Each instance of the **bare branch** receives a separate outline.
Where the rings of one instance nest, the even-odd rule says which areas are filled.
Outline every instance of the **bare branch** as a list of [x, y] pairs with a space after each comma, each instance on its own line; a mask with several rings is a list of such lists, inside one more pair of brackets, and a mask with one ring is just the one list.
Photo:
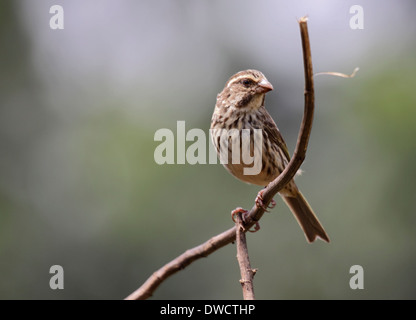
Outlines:
[[152, 274], [144, 284], [138, 289], [127, 297], [126, 300], [141, 300], [149, 298], [160, 284], [170, 276], [175, 273], [183, 269], [196, 260], [200, 258], [205, 257], [224, 246], [234, 241], [235, 241], [236, 229], [233, 227], [224, 232], [209, 239], [209, 240], [198, 246], [188, 250]]
[[[312, 126], [314, 110], [314, 95], [313, 74], [311, 52], [307, 24], [307, 17], [302, 17], [299, 21], [302, 43], [305, 80], [304, 105], [304, 113], [295, 150], [292, 158], [288, 165], [282, 173], [264, 189], [263, 198], [264, 205], [266, 208], [274, 196], [278, 192], [292, 179], [305, 159], [307, 147]], [[126, 298], [128, 300], [137, 300], [146, 299], [151, 296], [158, 286], [171, 275], [183, 269], [194, 261], [202, 257], [206, 257], [213, 252], [230, 243], [235, 241], [236, 237], [236, 228], [235, 226], [213, 237], [199, 246], [188, 250], [152, 274], [142, 286]], [[264, 209], [254, 205], [245, 218], [244, 228], [246, 232], [261, 218], [264, 213]]]
[[[314, 92], [313, 71], [311, 53], [307, 23], [307, 17], [302, 17], [299, 21], [303, 53], [305, 83], [304, 100], [304, 113], [298, 136], [297, 144], [292, 158], [285, 170], [273, 181], [265, 188], [263, 195], [263, 202], [266, 208], [276, 193], [280, 191], [289, 181], [291, 181], [299, 169], [306, 156], [306, 152], [312, 127], [314, 111]], [[252, 223], [246, 217], [245, 221], [249, 222], [250, 227], [263, 216], [264, 210], [255, 206], [251, 210], [249, 215], [252, 219]]]
[[239, 263], [241, 278], [240, 282], [242, 287], [243, 295], [244, 300], [255, 300], [254, 294], [253, 279], [256, 270], [251, 268], [248, 252], [246, 237], [245, 233], [246, 231], [243, 225], [242, 213], [241, 212], [236, 215], [236, 235], [237, 257], [238, 263]]

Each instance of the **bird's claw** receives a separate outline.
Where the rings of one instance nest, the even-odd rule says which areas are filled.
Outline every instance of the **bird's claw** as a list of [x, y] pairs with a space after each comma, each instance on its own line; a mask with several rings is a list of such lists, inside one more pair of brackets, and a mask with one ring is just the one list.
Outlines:
[[[246, 218], [248, 214], [248, 211], [240, 207], [238, 207], [231, 212], [231, 217], [234, 223], [236, 223], [236, 219], [235, 216], [240, 213], [241, 213], [241, 216], [243, 223], [246, 223]], [[253, 230], [249, 229], [246, 231], [253, 232], [257, 232], [259, 229], [260, 231], [260, 226], [258, 222], [256, 220]]]
[[269, 212], [268, 208], [269, 209], [273, 209], [276, 205], [276, 203], [274, 199], [271, 200], [268, 206], [265, 206], [263, 202], [263, 197], [264, 189], [258, 193], [256, 198], [255, 201], [256, 206], [263, 209], [265, 212]]

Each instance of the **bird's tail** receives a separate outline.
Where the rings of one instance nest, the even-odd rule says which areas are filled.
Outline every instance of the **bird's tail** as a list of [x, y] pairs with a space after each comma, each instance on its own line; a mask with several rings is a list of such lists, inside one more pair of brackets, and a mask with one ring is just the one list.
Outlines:
[[308, 242], [312, 242], [318, 237], [327, 242], [330, 242], [329, 238], [321, 224], [308, 203], [299, 190], [296, 190], [296, 194], [290, 196], [286, 195], [282, 196], [282, 197], [291, 210], [304, 232]]

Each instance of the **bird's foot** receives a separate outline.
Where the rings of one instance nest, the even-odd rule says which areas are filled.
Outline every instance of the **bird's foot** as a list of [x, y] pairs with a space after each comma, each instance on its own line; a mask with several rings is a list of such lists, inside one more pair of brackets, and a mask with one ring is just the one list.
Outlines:
[[[241, 216], [243, 223], [246, 223], [246, 219], [248, 214], [248, 211], [240, 207], [238, 207], [232, 211], [231, 214], [232, 219], [234, 223], [236, 223], [236, 219], [235, 216], [240, 213], [241, 213]], [[253, 230], [249, 229], [248, 231], [251, 232], [257, 232], [259, 229], [260, 231], [260, 226], [258, 222], [256, 220]]]
[[268, 209], [273, 209], [276, 205], [276, 203], [274, 199], [271, 200], [268, 206], [265, 206], [263, 202], [263, 194], [265, 189], [262, 189], [257, 195], [256, 200], [255, 198], [255, 203], [257, 207], [262, 208], [265, 212], [269, 212]]

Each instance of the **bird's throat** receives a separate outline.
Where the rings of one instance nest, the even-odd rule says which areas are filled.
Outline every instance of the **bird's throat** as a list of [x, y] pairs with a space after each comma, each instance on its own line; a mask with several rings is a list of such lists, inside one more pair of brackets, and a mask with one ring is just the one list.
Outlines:
[[251, 94], [253, 95], [248, 95], [246, 96], [237, 103], [236, 107], [240, 109], [240, 110], [249, 111], [253, 111], [257, 110], [264, 104], [265, 94]]

